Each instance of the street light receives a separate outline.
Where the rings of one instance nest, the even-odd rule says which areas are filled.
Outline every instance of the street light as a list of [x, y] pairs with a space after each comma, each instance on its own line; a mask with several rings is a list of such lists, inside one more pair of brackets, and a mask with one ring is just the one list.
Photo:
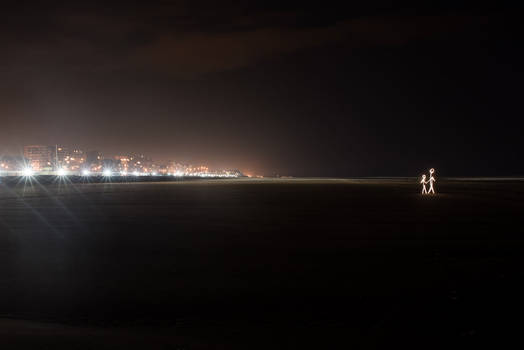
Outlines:
[[26, 167], [28, 168], [23, 169], [22, 173], [24, 177], [32, 177], [34, 174], [34, 172], [32, 168]]

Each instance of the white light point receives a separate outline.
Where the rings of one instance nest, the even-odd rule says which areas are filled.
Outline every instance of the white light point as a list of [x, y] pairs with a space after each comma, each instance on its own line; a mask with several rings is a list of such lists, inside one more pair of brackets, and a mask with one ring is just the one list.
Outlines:
[[86, 176], [84, 177], [90, 176], [90, 171], [88, 170], [83, 170], [82, 172], [82, 176]]
[[25, 177], [30, 177], [34, 175], [34, 173], [33, 169], [29, 168], [25, 168], [22, 173], [23, 173], [24, 178]]
[[57, 175], [59, 176], [63, 176], [67, 175], [67, 171], [64, 169], [61, 168], [57, 170]]
[[108, 169], [105, 169], [103, 172], [103, 176], [108, 177], [110, 177], [112, 175], [112, 171]]

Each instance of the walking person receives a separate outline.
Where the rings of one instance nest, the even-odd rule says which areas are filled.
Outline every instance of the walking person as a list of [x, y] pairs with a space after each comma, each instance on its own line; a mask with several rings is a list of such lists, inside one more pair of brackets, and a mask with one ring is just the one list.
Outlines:
[[430, 193], [435, 194], [434, 185], [434, 184], [436, 181], [435, 177], [432, 175], [435, 173], [435, 169], [433, 168], [432, 167], [429, 171], [430, 173], [430, 177], [428, 181], [430, 185], [429, 189], [427, 193], [430, 194]]
[[423, 187], [422, 188], [422, 194], [427, 194], [428, 192], [426, 187], [426, 183], [427, 185], [428, 181], [426, 181], [426, 175], [424, 174], [423, 173], [422, 178], [420, 182], [421, 183]]

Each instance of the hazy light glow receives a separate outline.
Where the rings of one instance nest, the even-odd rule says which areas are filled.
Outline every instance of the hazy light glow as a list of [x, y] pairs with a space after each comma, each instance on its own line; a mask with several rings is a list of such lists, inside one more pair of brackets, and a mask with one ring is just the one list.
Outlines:
[[82, 176], [90, 176], [90, 171], [86, 169], [82, 171]]
[[127, 174], [128, 176], [127, 171], [123, 171], [119, 174], [121, 174], [121, 176], [127, 176]]
[[61, 168], [57, 170], [57, 175], [60, 176], [65, 176], [67, 175], [67, 171], [65, 169]]
[[109, 169], [105, 169], [103, 172], [103, 176], [108, 177], [110, 177], [112, 175], [112, 171]]
[[138, 171], [134, 171], [133, 174], [133, 176], [139, 176], [140, 175]]

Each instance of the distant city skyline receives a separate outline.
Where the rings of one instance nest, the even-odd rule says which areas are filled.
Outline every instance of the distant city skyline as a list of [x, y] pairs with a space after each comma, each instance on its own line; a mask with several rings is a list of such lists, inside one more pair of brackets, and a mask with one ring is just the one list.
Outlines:
[[212, 168], [202, 164], [195, 165], [173, 160], [167, 161], [155, 161], [152, 157], [142, 154], [136, 154], [125, 152], [115, 155], [105, 154], [97, 150], [82, 150], [76, 147], [70, 149], [63, 145], [25, 145], [22, 156], [0, 155], [0, 174], [52, 174], [61, 175], [72, 174], [81, 175], [111, 173], [123, 175], [130, 175], [135, 174], [193, 176], [216, 176], [221, 177], [244, 176], [240, 170], [230, 168], [226, 169]]
[[122, 155], [146, 155], [158, 162], [162, 162], [179, 161], [183, 163], [211, 163], [216, 164], [217, 162], [213, 158], [199, 157], [192, 157], [190, 156], [182, 157], [178, 155], [186, 153], [183, 149], [174, 150], [171, 154], [169, 150], [165, 150], [161, 156], [142, 150], [137, 147], [132, 150], [127, 150], [120, 148], [116, 150], [110, 150], [95, 146], [84, 146], [72, 144], [54, 143], [49, 143], [51, 144], [33, 142], [19, 146], [10, 146], [8, 145], [0, 149], [0, 157], [23, 157], [25, 153], [25, 148], [29, 146], [48, 147], [46, 148], [53, 149], [56, 147], [67, 149], [69, 151], [80, 150], [84, 152], [99, 152], [104, 157], [111, 158]]

